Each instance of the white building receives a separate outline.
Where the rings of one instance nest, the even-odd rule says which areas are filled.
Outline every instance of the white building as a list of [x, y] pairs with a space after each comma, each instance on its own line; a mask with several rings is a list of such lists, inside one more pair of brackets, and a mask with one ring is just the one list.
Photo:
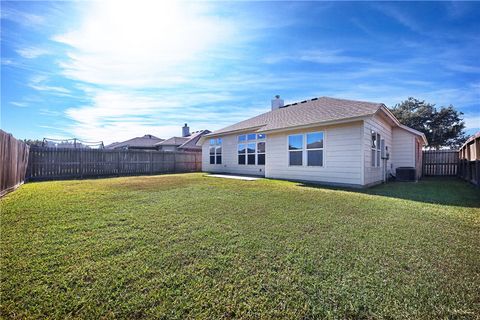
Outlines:
[[272, 100], [272, 110], [268, 112], [205, 135], [197, 143], [202, 146], [202, 170], [206, 172], [227, 173], [264, 176], [270, 178], [315, 182], [336, 185], [363, 187], [381, 183], [390, 173], [394, 175], [396, 167], [415, 167], [417, 177], [421, 176], [422, 147], [427, 143], [424, 134], [401, 124], [384, 104], [322, 97], [283, 106], [283, 99], [278, 96]]

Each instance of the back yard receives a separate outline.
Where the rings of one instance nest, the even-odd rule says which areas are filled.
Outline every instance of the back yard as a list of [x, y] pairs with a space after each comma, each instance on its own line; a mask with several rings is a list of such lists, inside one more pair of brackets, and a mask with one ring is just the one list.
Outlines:
[[213, 178], [197, 173], [189, 174], [35, 183], [27, 184], [1, 200], [1, 318], [177, 318], [432, 318], [480, 318], [480, 191], [459, 180], [424, 180], [418, 184], [400, 183], [380, 186], [363, 191], [330, 189], [274, 180], [242, 181]]

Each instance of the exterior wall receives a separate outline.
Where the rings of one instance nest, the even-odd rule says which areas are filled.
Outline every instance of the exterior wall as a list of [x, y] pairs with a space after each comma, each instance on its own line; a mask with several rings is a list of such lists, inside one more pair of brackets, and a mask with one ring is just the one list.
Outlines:
[[[364, 185], [371, 185], [381, 183], [385, 176], [385, 169], [388, 176], [391, 171], [393, 160], [392, 156], [396, 147], [392, 137], [392, 128], [390, 124], [380, 116], [376, 115], [364, 121], [363, 132], [363, 139], [364, 171]], [[372, 167], [371, 142], [371, 132], [372, 130], [380, 134], [380, 139], [385, 139], [385, 144], [388, 148], [390, 156], [390, 159], [386, 160], [381, 159], [381, 163], [380, 167]]]
[[[386, 174], [395, 173], [395, 168], [403, 166], [417, 166], [417, 174], [421, 176], [421, 162], [422, 152], [417, 153], [417, 159], [415, 159], [416, 135], [400, 128], [394, 128], [381, 116], [376, 115], [363, 121], [313, 128], [266, 134], [266, 165], [238, 165], [237, 142], [238, 135], [250, 132], [238, 133], [222, 136], [222, 165], [209, 165], [209, 139], [206, 139], [202, 146], [202, 171], [207, 172], [227, 173], [264, 176], [268, 178], [316, 182], [341, 185], [366, 186], [382, 183]], [[297, 166], [289, 166], [288, 135], [303, 133], [324, 131], [324, 167]], [[381, 159], [381, 167], [371, 167], [371, 130], [380, 134], [389, 150], [390, 159], [386, 160]], [[418, 140], [421, 146], [423, 141]]]
[[[403, 129], [399, 128], [393, 128], [393, 134], [394, 148], [392, 154], [392, 160], [393, 166], [392, 168], [394, 175], [397, 167], [415, 167], [416, 143], [415, 135]], [[421, 158], [421, 151], [420, 156]]]
[[422, 149], [423, 143], [421, 139], [417, 137], [415, 139], [415, 161], [416, 173], [417, 179], [420, 179], [422, 176], [422, 169], [423, 154]]
[[[362, 121], [353, 123], [323, 127], [312, 128], [285, 132], [273, 134], [267, 134], [266, 155], [266, 177], [282, 179], [307, 181], [346, 185], [362, 185], [361, 139], [362, 125]], [[296, 166], [289, 166], [288, 147], [288, 135], [302, 133], [316, 132], [317, 131], [324, 131], [324, 167]]]
[[[206, 172], [229, 173], [249, 175], [257, 175], [264, 176], [265, 172], [265, 165], [238, 165], [238, 153], [237, 149], [238, 145], [238, 134], [227, 135], [221, 136], [222, 140], [222, 164], [217, 165], [209, 163], [209, 139], [205, 139], [205, 141], [202, 145], [202, 171]], [[266, 154], [268, 155], [269, 150], [268, 145], [268, 139], [266, 142]]]

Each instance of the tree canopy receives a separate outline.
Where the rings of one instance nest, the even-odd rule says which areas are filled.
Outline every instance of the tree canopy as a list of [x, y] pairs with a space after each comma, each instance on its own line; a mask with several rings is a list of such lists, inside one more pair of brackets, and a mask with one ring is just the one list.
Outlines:
[[465, 123], [463, 119], [463, 113], [455, 109], [453, 105], [446, 107], [442, 107], [438, 109], [432, 104], [411, 97], [394, 106], [391, 110], [392, 112], [402, 124], [424, 133], [428, 141], [428, 147], [436, 149], [444, 147], [458, 148], [467, 138], [464, 131], [465, 127]]

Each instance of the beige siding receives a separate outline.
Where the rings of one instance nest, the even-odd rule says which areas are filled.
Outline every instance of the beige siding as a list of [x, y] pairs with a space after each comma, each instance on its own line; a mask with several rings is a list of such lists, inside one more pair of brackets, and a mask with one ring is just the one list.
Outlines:
[[[421, 169], [421, 152], [415, 157], [415, 135], [401, 128], [395, 128], [383, 117], [376, 115], [362, 121], [314, 128], [267, 134], [266, 143], [266, 166], [238, 165], [237, 142], [238, 134], [222, 136], [222, 165], [209, 165], [209, 138], [205, 141], [202, 147], [202, 170], [206, 172], [221, 172], [251, 175], [262, 175], [272, 178], [352, 185], [371, 185], [383, 182], [385, 174], [394, 173], [396, 168], [402, 166], [412, 166]], [[324, 131], [324, 167], [312, 167], [306, 166], [305, 156], [303, 166], [288, 166], [288, 135], [312, 132]], [[372, 167], [371, 144], [371, 130], [378, 132], [388, 148], [390, 156], [388, 160], [381, 159], [381, 167]]]
[[[267, 135], [266, 156], [266, 177], [273, 178], [344, 184], [357, 185], [361, 185], [361, 140], [362, 122], [356, 122], [347, 124], [332, 126], [313, 128], [306, 130], [298, 130]], [[288, 161], [288, 135], [298, 133], [316, 132], [314, 131], [324, 131], [324, 167], [307, 167], [304, 162], [304, 166], [289, 166]]]
[[[238, 134], [233, 135], [228, 135], [222, 136], [222, 165], [213, 165], [209, 164], [209, 139], [207, 139], [202, 146], [202, 171], [207, 172], [219, 172], [250, 175], [264, 175], [265, 169], [265, 165], [239, 165], [238, 162], [237, 145], [238, 145], [237, 141]], [[267, 144], [266, 151], [268, 154], [268, 141]]]
[[399, 128], [393, 128], [393, 134], [394, 148], [391, 157], [392, 155], [393, 172], [395, 173], [396, 168], [401, 167], [415, 167], [415, 135], [403, 129]]
[[[364, 121], [363, 132], [364, 133], [363, 140], [364, 168], [364, 185], [369, 185], [382, 182], [385, 174], [385, 169], [389, 173], [391, 169], [392, 157], [392, 153], [395, 147], [392, 141], [392, 128], [390, 124], [378, 115], [377, 115]], [[390, 160], [381, 160], [381, 167], [372, 167], [371, 142], [371, 132], [372, 130], [380, 134], [380, 138], [385, 140], [385, 146], [387, 146], [389, 150], [390, 156]]]

